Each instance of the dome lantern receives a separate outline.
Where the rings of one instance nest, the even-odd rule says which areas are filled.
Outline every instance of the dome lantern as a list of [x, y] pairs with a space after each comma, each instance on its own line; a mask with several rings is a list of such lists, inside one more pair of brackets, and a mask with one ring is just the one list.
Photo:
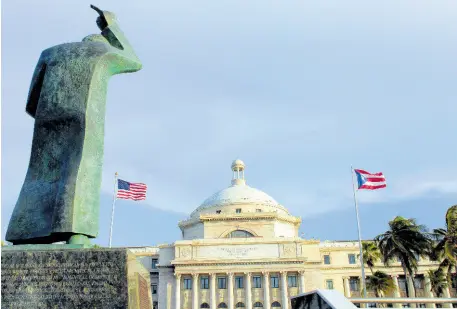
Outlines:
[[232, 185], [245, 185], [244, 172], [245, 166], [244, 162], [238, 159], [232, 162], [231, 168], [233, 172]]

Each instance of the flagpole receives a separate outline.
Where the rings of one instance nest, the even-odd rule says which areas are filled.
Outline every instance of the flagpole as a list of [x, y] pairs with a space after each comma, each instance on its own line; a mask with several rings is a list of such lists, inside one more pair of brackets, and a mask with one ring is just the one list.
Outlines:
[[355, 185], [354, 178], [354, 170], [351, 164], [352, 183], [353, 189], [353, 193], [355, 206], [357, 223], [358, 237], [360, 256], [359, 254], [360, 259], [362, 278], [361, 280], [364, 297], [365, 299], [367, 296], [366, 286], [365, 279], [365, 274], [364, 263], [362, 246], [361, 233], [360, 223], [359, 216], [358, 205], [357, 201]]
[[117, 199], [117, 180], [118, 174], [116, 171], [114, 179], [114, 194], [112, 207], [111, 222], [110, 226], [109, 243], [109, 248], [111, 248], [112, 239], [113, 223], [114, 217], [115, 203]]

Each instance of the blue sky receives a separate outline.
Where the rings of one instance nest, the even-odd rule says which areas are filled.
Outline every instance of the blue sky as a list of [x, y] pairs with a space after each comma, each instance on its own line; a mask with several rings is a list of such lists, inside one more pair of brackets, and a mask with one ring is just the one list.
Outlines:
[[[100, 237], [94, 242], [107, 245], [114, 173], [119, 171], [121, 179], [148, 183], [149, 189], [147, 202], [118, 201], [117, 205], [113, 245], [150, 245], [175, 241], [181, 236], [176, 221], [184, 219], [208, 196], [230, 184], [232, 159], [239, 158], [245, 161], [247, 183], [270, 194], [293, 214], [304, 218], [301, 230], [305, 236], [323, 239], [357, 239], [351, 184], [350, 166], [386, 173], [388, 189], [359, 193], [363, 236], [367, 239], [385, 231], [388, 221], [397, 215], [412, 217], [432, 228], [442, 226], [446, 209], [457, 202], [457, 123], [454, 118], [457, 113], [457, 2], [453, 1], [229, 1], [106, 1], [93, 4], [117, 14], [119, 23], [143, 63], [143, 69], [137, 73], [114, 76], [110, 81], [107, 99], [105, 150], [101, 200]], [[27, 169], [34, 121], [25, 112], [25, 102], [33, 70], [42, 49], [65, 42], [79, 41], [88, 34], [99, 32], [95, 22], [97, 16], [86, 1], [68, 2], [44, 0], [38, 1], [3, 1], [2, 18], [2, 240]]]

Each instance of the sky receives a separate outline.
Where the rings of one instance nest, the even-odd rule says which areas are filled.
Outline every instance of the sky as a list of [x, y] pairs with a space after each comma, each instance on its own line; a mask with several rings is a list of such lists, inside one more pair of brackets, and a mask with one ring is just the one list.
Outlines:
[[[181, 237], [177, 222], [184, 219], [211, 194], [230, 185], [232, 160], [239, 158], [245, 162], [247, 184], [266, 192], [303, 220], [300, 231], [304, 237], [325, 240], [357, 239], [357, 234], [351, 178], [351, 166], [385, 174], [388, 186], [385, 190], [358, 192], [362, 238], [372, 238], [388, 229], [388, 221], [399, 215], [415, 219], [431, 228], [443, 227], [446, 209], [457, 203], [457, 87], [457, 2], [453, 1], [249, 1], [235, 0], [207, 1], [127, 1], [101, 0], [92, 4], [115, 13], [121, 27], [144, 65], [140, 72], [113, 76], [109, 83], [106, 108], [104, 161], [100, 211], [100, 236], [93, 242], [107, 246], [113, 193], [114, 172], [118, 172], [121, 179], [148, 184], [148, 199], [141, 202], [120, 200], [116, 204], [113, 238], [113, 246], [148, 246], [173, 242]], [[2, 1], [2, 152], [1, 236], [2, 240], [27, 170], [33, 131], [33, 119], [25, 113], [25, 104], [33, 70], [42, 50], [61, 43], [80, 41], [87, 35], [100, 32], [95, 23], [97, 15], [86, 1], [8, 1]]]

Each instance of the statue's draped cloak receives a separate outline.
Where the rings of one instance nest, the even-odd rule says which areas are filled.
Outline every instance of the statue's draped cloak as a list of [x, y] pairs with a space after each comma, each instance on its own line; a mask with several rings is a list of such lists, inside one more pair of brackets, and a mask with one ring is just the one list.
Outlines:
[[133, 64], [123, 58], [108, 44], [100, 42], [80, 42], [58, 45], [43, 51], [36, 68], [32, 81], [27, 110], [35, 119], [35, 125], [30, 162], [25, 181], [9, 224], [6, 239], [16, 244], [23, 243], [47, 243], [66, 240], [69, 234], [82, 234], [95, 238], [98, 233], [99, 203], [103, 154], [105, 109], [107, 85], [109, 77], [114, 74], [134, 70], [128, 66]]

